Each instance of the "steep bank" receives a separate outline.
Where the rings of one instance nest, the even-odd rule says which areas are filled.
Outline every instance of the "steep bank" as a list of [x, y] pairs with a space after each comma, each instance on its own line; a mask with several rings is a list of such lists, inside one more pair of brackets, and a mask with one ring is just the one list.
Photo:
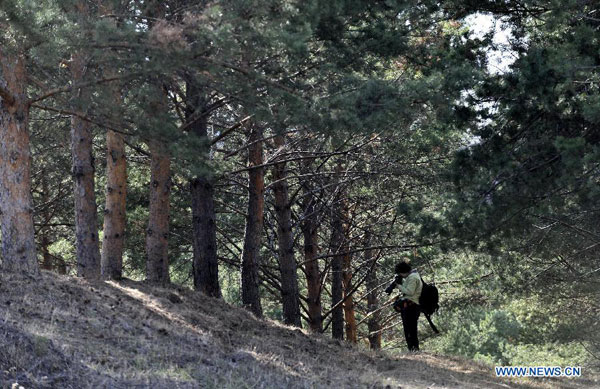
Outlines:
[[347, 344], [264, 320], [257, 320], [244, 310], [183, 288], [173, 287], [164, 288], [133, 281], [89, 283], [83, 280], [44, 272], [40, 281], [13, 274], [0, 274], [0, 387], [10, 387], [16, 382], [25, 387], [95, 388], [102, 387], [119, 388], [140, 387], [173, 388], [416, 388], [456, 388], [557, 387], [583, 387], [591, 383], [583, 380], [512, 382], [495, 378], [490, 367], [453, 357], [434, 355], [426, 352], [415, 355], [405, 354], [398, 357], [358, 349]]

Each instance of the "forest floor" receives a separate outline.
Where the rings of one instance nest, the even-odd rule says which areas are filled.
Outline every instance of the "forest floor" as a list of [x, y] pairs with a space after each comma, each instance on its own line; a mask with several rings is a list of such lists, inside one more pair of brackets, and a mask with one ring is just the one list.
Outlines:
[[493, 367], [456, 357], [443, 356], [425, 352], [392, 356], [384, 352], [374, 352], [331, 339], [323, 335], [314, 335], [267, 320], [258, 320], [244, 310], [181, 287], [160, 287], [133, 281], [91, 283], [84, 280], [43, 272], [40, 280], [12, 274], [0, 274], [0, 387], [19, 388], [121, 388], [418, 388], [569, 388], [600, 387], [599, 383], [590, 379], [518, 380], [504, 380], [494, 376]]

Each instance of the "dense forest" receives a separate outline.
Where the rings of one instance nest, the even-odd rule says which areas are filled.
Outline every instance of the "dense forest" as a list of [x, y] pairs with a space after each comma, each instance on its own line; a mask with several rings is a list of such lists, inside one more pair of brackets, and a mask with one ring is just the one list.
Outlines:
[[[425, 279], [439, 287], [441, 310], [433, 317], [442, 334], [435, 336], [422, 319], [422, 349], [503, 365], [566, 365], [597, 366], [600, 362], [600, 161], [600, 5], [592, 0], [371, 1], [349, 0], [3, 0], [0, 4], [0, 210], [1, 272], [22, 274], [34, 284], [42, 269], [90, 280], [144, 280], [154, 285], [175, 284], [247, 309], [256, 315], [374, 349], [404, 351], [401, 321], [384, 289], [394, 277], [394, 265], [407, 257]], [[483, 20], [494, 24], [482, 33], [474, 32]]]

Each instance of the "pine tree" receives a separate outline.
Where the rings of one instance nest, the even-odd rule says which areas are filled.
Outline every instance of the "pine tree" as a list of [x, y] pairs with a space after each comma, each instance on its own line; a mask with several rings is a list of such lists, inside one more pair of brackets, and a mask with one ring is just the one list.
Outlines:
[[[293, 243], [293, 236], [291, 214], [291, 204], [289, 199], [288, 186], [286, 175], [286, 162], [279, 162], [273, 166], [273, 189], [277, 222], [278, 259], [281, 276], [281, 287], [284, 323], [301, 327], [300, 304], [298, 290], [297, 267], [294, 254]], [[278, 148], [277, 152], [281, 154], [285, 153], [285, 136], [281, 134], [277, 134], [274, 139], [275, 146]]]
[[5, 270], [22, 272], [33, 275], [39, 273], [34, 236], [33, 217], [33, 206], [31, 192], [29, 130], [29, 102], [26, 93], [27, 77], [24, 53], [19, 51], [13, 47], [8, 46], [0, 48], [0, 95], [1, 99], [0, 106], [0, 217], [2, 237], [2, 266]]
[[[118, 279], [122, 278], [123, 256], [125, 238], [127, 181], [126, 160], [124, 136], [119, 132], [109, 129], [106, 135], [107, 161], [106, 166], [106, 201], [104, 209], [103, 239], [101, 257], [101, 272], [103, 277], [107, 278]], [[110, 96], [117, 107], [124, 104], [118, 84], [110, 86]], [[109, 17], [114, 12], [111, 2], [100, 1], [99, 12], [101, 17]], [[116, 69], [108, 67], [104, 73], [105, 78], [116, 78], [118, 74]], [[118, 23], [111, 19], [109, 27], [116, 28]]]
[[242, 304], [248, 307], [257, 317], [262, 317], [263, 313], [260, 298], [259, 286], [260, 282], [259, 276], [260, 252], [263, 228], [264, 206], [264, 188], [263, 147], [262, 143], [263, 131], [259, 124], [250, 122], [248, 138], [248, 201], [242, 258], [241, 276]]

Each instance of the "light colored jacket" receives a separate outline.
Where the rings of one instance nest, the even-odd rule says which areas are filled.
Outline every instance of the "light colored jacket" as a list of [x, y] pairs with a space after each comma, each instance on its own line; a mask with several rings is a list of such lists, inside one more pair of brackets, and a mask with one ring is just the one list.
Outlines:
[[416, 270], [412, 270], [407, 277], [403, 279], [402, 284], [398, 286], [400, 290], [403, 294], [403, 297], [409, 299], [419, 305], [419, 300], [422, 290], [422, 283], [421, 278]]

